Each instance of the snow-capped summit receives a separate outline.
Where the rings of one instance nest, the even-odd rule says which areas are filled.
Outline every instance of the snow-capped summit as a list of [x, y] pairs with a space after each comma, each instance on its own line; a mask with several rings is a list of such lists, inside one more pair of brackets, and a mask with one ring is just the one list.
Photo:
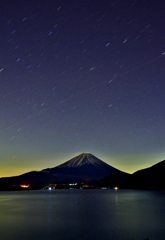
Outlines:
[[98, 166], [104, 163], [104, 162], [99, 159], [90, 153], [84, 153], [80, 154], [71, 159], [64, 163], [59, 166], [60, 167], [77, 167], [85, 165], [87, 165], [91, 164], [95, 166]]
[[80, 167], [90, 165], [92, 165], [96, 167], [108, 167], [109, 169], [110, 165], [107, 164], [101, 160], [90, 153], [83, 153], [81, 154], [80, 154], [76, 156], [64, 163], [58, 166], [59, 168], [68, 167]]

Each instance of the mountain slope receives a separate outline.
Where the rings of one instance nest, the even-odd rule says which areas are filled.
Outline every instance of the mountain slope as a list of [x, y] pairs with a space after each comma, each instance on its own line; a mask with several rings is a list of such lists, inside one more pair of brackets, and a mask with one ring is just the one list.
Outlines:
[[124, 188], [122, 189], [127, 188], [133, 188], [131, 187], [132, 185], [132, 175], [127, 173], [119, 173], [111, 175], [99, 180], [98, 185], [98, 187], [104, 187], [113, 188], [115, 187]]
[[115, 173], [121, 173], [121, 171], [111, 166], [89, 153], [83, 153], [79, 155], [60, 165], [56, 167], [42, 170], [43, 172], [47, 172], [55, 176], [59, 176], [63, 179], [60, 180], [64, 182], [70, 178], [72, 180], [79, 182], [87, 180], [90, 181], [95, 181], [107, 176], [111, 175]]
[[36, 188], [42, 188], [47, 184], [48, 184], [52, 182], [56, 182], [56, 178], [50, 174], [45, 172], [41, 172], [33, 171], [31, 172], [25, 173], [21, 175], [17, 176], [10, 177], [6, 177], [0, 178], [0, 190], [5, 190], [9, 189], [10, 190], [14, 189], [13, 186], [22, 185], [29, 185]]
[[103, 186], [110, 187], [118, 186], [120, 188], [140, 189], [165, 189], [165, 160], [164, 160], [148, 168], [140, 170], [132, 174], [122, 173], [112, 175], [104, 178], [99, 181], [99, 186]]
[[148, 168], [140, 170], [132, 174], [132, 179], [134, 184], [134, 188], [151, 189], [165, 189], [165, 160], [162, 161]]

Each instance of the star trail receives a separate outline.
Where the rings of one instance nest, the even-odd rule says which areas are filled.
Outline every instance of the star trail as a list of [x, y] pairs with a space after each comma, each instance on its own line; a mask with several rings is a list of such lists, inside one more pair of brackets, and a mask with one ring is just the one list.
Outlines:
[[14, 3], [7, 1], [1, 3], [0, 12], [1, 49], [0, 56], [0, 177], [20, 174], [24, 172], [57, 166], [77, 154], [84, 152], [90, 152], [109, 164], [121, 170], [131, 173], [142, 168], [150, 166], [164, 159], [165, 153], [165, 129], [164, 125], [165, 119], [165, 33], [164, 29], [165, 23], [165, 10], [162, 1], [134, 1], [130, 0], [126, 1], [74, 0], [51, 0], [31, 1], [19, 0]]

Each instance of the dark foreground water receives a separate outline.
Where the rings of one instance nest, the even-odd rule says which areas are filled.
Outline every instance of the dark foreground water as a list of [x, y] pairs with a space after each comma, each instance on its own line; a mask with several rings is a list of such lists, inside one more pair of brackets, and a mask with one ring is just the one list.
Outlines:
[[44, 190], [40, 191], [8, 192], [0, 192], [0, 239], [5, 240], [73, 240], [109, 240], [130, 240], [134, 239], [143, 240], [148, 237], [151, 240], [165, 240], [165, 192], [148, 191], [114, 190], [55, 190], [53, 191]]

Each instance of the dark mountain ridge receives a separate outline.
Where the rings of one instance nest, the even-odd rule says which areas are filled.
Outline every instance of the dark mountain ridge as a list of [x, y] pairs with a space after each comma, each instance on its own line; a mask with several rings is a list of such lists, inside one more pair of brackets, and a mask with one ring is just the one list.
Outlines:
[[132, 174], [132, 177], [134, 185], [135, 188], [150, 189], [165, 189], [165, 160], [162, 161], [148, 168], [143, 169], [136, 172]]
[[11, 186], [15, 185], [28, 184], [39, 187], [44, 187], [45, 185], [55, 183], [53, 184], [74, 183], [86, 183], [90, 184], [96, 182], [100, 179], [113, 174], [117, 173], [121, 173], [123, 172], [111, 166], [89, 153], [83, 153], [67, 161], [62, 164], [57, 166], [58, 167], [44, 169], [40, 171], [34, 171], [30, 172], [17, 176], [10, 177], [0, 178], [0, 189]]
[[0, 190], [12, 190], [16, 187], [20, 185], [29, 185], [33, 188], [35, 188], [39, 189], [44, 187], [45, 185], [50, 183], [56, 181], [55, 177], [48, 173], [36, 171], [30, 171], [32, 172], [25, 173], [18, 176], [6, 177], [0, 178]]
[[112, 188], [115, 186], [117, 186], [124, 189], [128, 188], [133, 189], [165, 189], [165, 160], [162, 161], [148, 168], [140, 170], [132, 174], [125, 173], [111, 166], [89, 153], [83, 153], [53, 168], [49, 168], [38, 171], [34, 171], [30, 172], [17, 176], [0, 178], [0, 190], [16, 190], [15, 186], [19, 187], [23, 184], [31, 186], [34, 189], [40, 189], [47, 185], [52, 184], [61, 184], [76, 183], [80, 184], [84, 183], [88, 184], [92, 184], [96, 187], [103, 187]]
[[117, 186], [120, 188], [139, 189], [164, 189], [165, 191], [165, 160], [162, 161], [150, 167], [140, 170], [137, 171], [132, 174], [125, 173], [119, 174], [115, 174], [104, 178], [99, 181], [99, 185], [102, 186], [110, 187]]

